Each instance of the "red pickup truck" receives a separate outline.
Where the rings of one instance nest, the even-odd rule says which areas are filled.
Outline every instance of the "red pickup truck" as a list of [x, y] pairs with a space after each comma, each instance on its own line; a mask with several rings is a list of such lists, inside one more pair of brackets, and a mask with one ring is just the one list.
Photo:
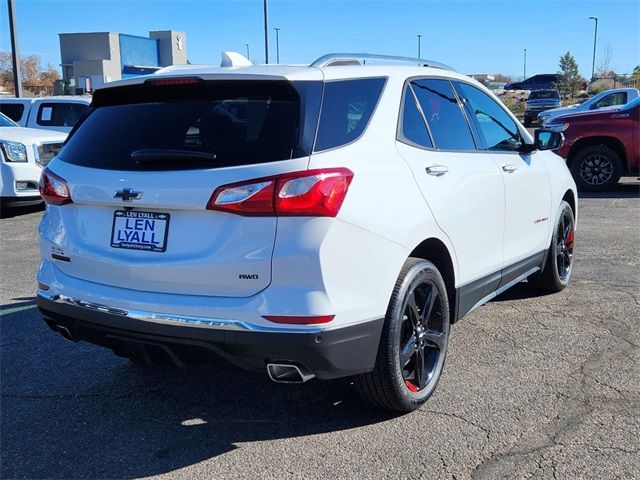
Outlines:
[[565, 139], [564, 145], [555, 152], [565, 158], [579, 188], [592, 191], [600, 191], [608, 189], [617, 183], [622, 175], [640, 175], [640, 97], [627, 104], [595, 111], [580, 112], [564, 115], [553, 119], [545, 126], [546, 130], [563, 132]]

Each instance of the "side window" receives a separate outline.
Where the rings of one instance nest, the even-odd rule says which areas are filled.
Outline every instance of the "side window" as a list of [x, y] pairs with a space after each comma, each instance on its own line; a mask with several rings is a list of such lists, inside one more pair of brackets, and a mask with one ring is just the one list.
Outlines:
[[24, 105], [20, 103], [2, 103], [0, 106], [0, 112], [7, 116], [12, 120], [16, 122], [20, 121], [24, 111]]
[[522, 139], [516, 123], [497, 102], [485, 93], [473, 86], [464, 83], [454, 82], [455, 88], [461, 98], [470, 117], [474, 118], [484, 144], [484, 149], [502, 151], [513, 151], [518, 150], [522, 143]]
[[321, 151], [347, 144], [357, 139], [364, 131], [370, 119], [383, 89], [386, 79], [382, 78], [369, 78], [365, 79], [334, 81], [325, 84], [318, 130], [314, 151]]
[[405, 89], [401, 123], [400, 127], [401, 137], [414, 144], [425, 147], [431, 147], [433, 146], [422, 115], [418, 109], [411, 86], [407, 86]]
[[448, 80], [431, 79], [412, 81], [412, 86], [415, 92], [427, 122], [436, 148], [447, 150], [475, 150], [476, 148], [469, 125], [465, 117]]
[[42, 126], [73, 127], [77, 122], [88, 107], [88, 105], [83, 103], [42, 103], [39, 107], [37, 117], [37, 123]]
[[626, 103], [627, 99], [627, 93], [623, 92], [618, 92], [607, 95], [598, 101], [591, 105], [591, 109], [597, 109], [605, 107], [612, 106], [622, 105]]

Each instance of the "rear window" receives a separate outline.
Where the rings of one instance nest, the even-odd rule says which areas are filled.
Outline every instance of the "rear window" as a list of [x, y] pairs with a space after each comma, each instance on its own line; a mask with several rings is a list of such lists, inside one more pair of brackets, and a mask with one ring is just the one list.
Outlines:
[[367, 78], [363, 79], [346, 80], [327, 82], [324, 89], [321, 114], [315, 146], [316, 152], [338, 147], [355, 141], [364, 131], [374, 111], [386, 80], [382, 78]]
[[42, 126], [65, 127], [73, 127], [79, 120], [88, 108], [88, 105], [84, 103], [71, 103], [73, 102], [53, 103], [43, 103], [39, 105], [36, 122]]
[[138, 85], [100, 90], [94, 94], [93, 110], [72, 134], [59, 158], [69, 163], [96, 168], [122, 170], [174, 170], [200, 168], [213, 168], [270, 162], [300, 157], [310, 154], [318, 116], [322, 87], [319, 82], [254, 81], [215, 81], [186, 85]]
[[12, 120], [18, 122], [22, 117], [25, 108], [23, 104], [19, 103], [0, 103], [0, 112], [7, 116]]
[[553, 90], [540, 90], [532, 92], [531, 93], [529, 97], [529, 100], [538, 99], [560, 99], [559, 94], [557, 91]]

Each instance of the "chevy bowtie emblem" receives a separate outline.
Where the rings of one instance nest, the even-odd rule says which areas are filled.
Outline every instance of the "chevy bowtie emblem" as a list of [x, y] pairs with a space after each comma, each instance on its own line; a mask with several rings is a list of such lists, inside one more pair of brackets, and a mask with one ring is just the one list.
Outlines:
[[142, 198], [143, 192], [137, 192], [129, 188], [124, 188], [123, 190], [117, 191], [113, 198], [120, 198], [124, 202], [128, 202]]

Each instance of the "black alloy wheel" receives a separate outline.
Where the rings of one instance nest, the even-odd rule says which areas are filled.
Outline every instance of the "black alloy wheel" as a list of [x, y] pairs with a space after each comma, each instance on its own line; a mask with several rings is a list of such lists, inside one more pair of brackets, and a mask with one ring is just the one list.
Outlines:
[[408, 296], [402, 322], [399, 358], [405, 384], [410, 391], [415, 393], [425, 389], [433, 378], [438, 374], [444, 362], [444, 351], [448, 334], [442, 314], [442, 305], [436, 285], [432, 282], [424, 279], [417, 279], [420, 283], [416, 284]]
[[571, 272], [573, 260], [574, 238], [574, 223], [573, 216], [570, 211], [565, 210], [562, 213], [555, 236], [556, 240], [556, 250], [555, 248], [558, 275], [562, 281], [567, 280]]
[[367, 401], [382, 408], [403, 412], [410, 412], [420, 407], [434, 392], [444, 367], [448, 343], [450, 323], [450, 310], [446, 286], [440, 273], [433, 263], [419, 258], [409, 258], [401, 270], [390, 300], [373, 371], [356, 377], [355, 384], [361, 396]]
[[607, 190], [614, 186], [619, 180], [622, 174], [622, 163], [617, 153], [606, 145], [593, 145], [584, 148], [578, 152], [571, 160], [570, 168], [577, 185], [581, 190], [594, 191], [602, 191]]
[[528, 277], [528, 282], [536, 289], [552, 293], [558, 292], [564, 289], [568, 284], [572, 271], [574, 259], [575, 231], [575, 219], [573, 211], [571, 207], [566, 201], [562, 201], [560, 207], [552, 239], [542, 271], [537, 272]]

